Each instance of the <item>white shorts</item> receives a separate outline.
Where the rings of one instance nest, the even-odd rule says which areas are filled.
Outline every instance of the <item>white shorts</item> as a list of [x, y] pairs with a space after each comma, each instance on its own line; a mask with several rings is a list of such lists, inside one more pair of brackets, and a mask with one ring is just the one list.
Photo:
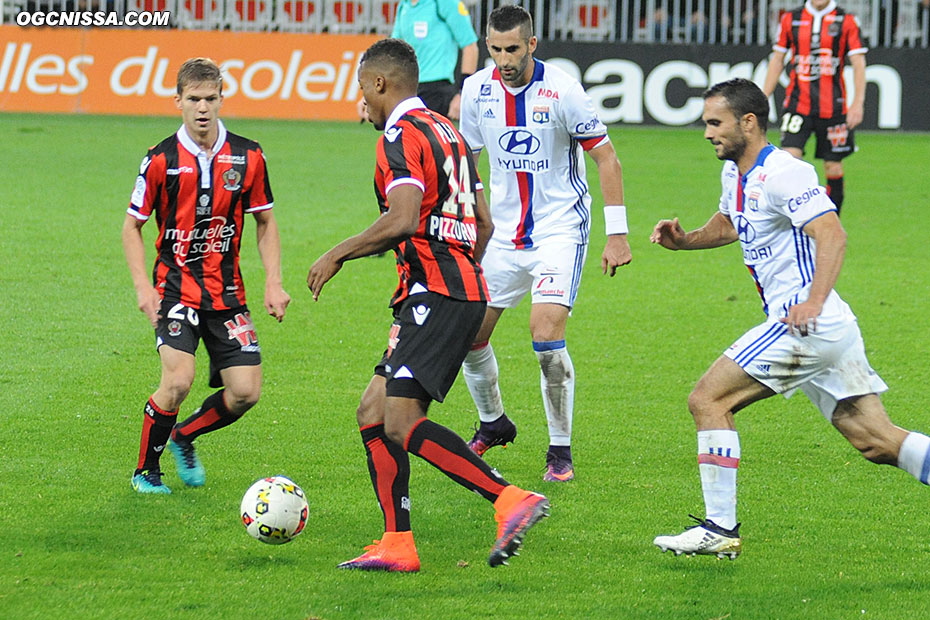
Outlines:
[[521, 250], [489, 245], [481, 262], [488, 288], [490, 300], [488, 305], [497, 308], [511, 308], [517, 306], [527, 292], [532, 292], [532, 303], [555, 303], [571, 308], [575, 303], [588, 246], [571, 242], [554, 242], [544, 246]]
[[757, 380], [788, 399], [799, 387], [830, 422], [838, 401], [854, 396], [884, 392], [889, 388], [870, 366], [866, 357], [863, 340], [854, 315], [850, 313], [848, 319], [825, 327], [818, 323], [817, 331], [804, 337], [790, 334], [787, 325], [774, 321], [768, 321], [750, 330], [732, 345], [724, 354]]

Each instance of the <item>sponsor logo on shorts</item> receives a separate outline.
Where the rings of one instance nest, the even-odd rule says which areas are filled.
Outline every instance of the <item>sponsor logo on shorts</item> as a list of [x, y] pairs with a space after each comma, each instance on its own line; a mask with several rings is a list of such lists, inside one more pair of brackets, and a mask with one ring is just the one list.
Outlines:
[[233, 319], [223, 322], [228, 331], [228, 338], [237, 340], [241, 346], [243, 351], [252, 351], [257, 349], [246, 349], [257, 344], [257, 336], [249, 312], [237, 313]]
[[431, 311], [429, 307], [421, 303], [420, 305], [413, 307], [413, 318], [417, 325], [422, 326], [425, 322], [427, 318]]
[[565, 290], [555, 286], [555, 280], [552, 274], [544, 273], [542, 278], [537, 285], [533, 293], [534, 296], [547, 297], [561, 297], [565, 295]]
[[[389, 334], [387, 350], [387, 357], [389, 358], [399, 342], [399, 337], [400, 325], [396, 324], [392, 324]], [[390, 366], [386, 366], [386, 370], [390, 373]]]

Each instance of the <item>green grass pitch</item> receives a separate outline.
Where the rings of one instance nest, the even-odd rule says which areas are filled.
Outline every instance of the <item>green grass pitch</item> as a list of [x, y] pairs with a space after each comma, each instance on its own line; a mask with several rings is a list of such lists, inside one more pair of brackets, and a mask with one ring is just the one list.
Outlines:
[[[243, 239], [243, 272], [265, 359], [263, 399], [241, 422], [198, 442], [208, 477], [205, 488], [185, 489], [169, 456], [163, 464], [171, 496], [142, 497], [128, 485], [137, 455], [142, 406], [159, 381], [151, 329], [137, 307], [119, 239], [125, 209], [144, 150], [178, 128], [179, 119], [6, 114], [0, 122], [0, 316], [3, 326], [0, 365], [0, 618], [340, 619], [345, 618], [917, 619], [930, 617], [930, 491], [896, 468], [871, 466], [846, 444], [802, 395], [767, 400], [737, 414], [743, 449], [739, 501], [745, 554], [735, 561], [662, 555], [651, 543], [655, 534], [676, 532], [703, 512], [687, 394], [704, 369], [738, 336], [762, 319], [761, 305], [736, 247], [676, 254], [648, 244], [656, 220], [678, 215], [687, 229], [701, 225], [717, 208], [720, 164], [698, 129], [610, 128], [624, 171], [634, 261], [611, 280], [600, 273], [603, 227], [595, 166], [587, 163], [595, 203], [591, 253], [567, 337], [577, 374], [574, 452], [578, 479], [565, 486], [541, 483], [547, 435], [528, 329], [528, 303], [505, 314], [494, 337], [506, 408], [521, 430], [516, 444], [489, 452], [487, 460], [513, 482], [549, 494], [553, 514], [529, 533], [521, 557], [499, 570], [485, 564], [495, 533], [491, 507], [414, 457], [412, 468], [412, 517], [423, 568], [419, 575], [370, 574], [335, 570], [381, 533], [381, 515], [372, 493], [354, 415], [358, 399], [386, 342], [395, 272], [390, 257], [349, 262], [313, 303], [304, 282], [314, 258], [376, 218], [372, 179], [377, 131], [354, 124], [228, 120], [230, 130], [259, 140], [266, 151], [282, 235], [285, 286], [294, 300], [280, 326], [262, 312], [263, 277], [250, 221]], [[847, 161], [847, 198], [842, 220], [850, 239], [838, 290], [858, 314], [872, 364], [892, 388], [883, 399], [895, 422], [930, 432], [930, 284], [927, 221], [930, 136], [904, 133], [864, 133], [856, 138], [862, 151]], [[257, 477], [280, 473], [293, 477], [307, 492], [311, 514], [305, 533], [287, 546], [267, 547], [248, 537], [236, 514], [242, 494]], [[432, 407], [430, 416], [468, 438], [477, 416], [461, 378], [444, 404]], [[186, 416], [210, 393], [202, 350], [195, 385], [180, 414]], [[144, 228], [151, 261], [155, 223]]]

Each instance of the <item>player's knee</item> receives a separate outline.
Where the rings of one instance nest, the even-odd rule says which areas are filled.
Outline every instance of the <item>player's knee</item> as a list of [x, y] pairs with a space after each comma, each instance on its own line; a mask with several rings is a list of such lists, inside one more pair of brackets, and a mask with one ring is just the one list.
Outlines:
[[225, 392], [225, 399], [226, 405], [230, 412], [236, 415], [241, 415], [250, 409], [259, 401], [261, 390], [259, 385], [255, 386], [239, 386], [231, 389], [228, 385]]
[[689, 394], [687, 403], [689, 411], [696, 420], [705, 416], [710, 407], [710, 399], [698, 386]]
[[378, 411], [373, 402], [363, 397], [356, 410], [356, 415], [357, 423], [360, 428], [378, 423], [380, 416], [378, 415]]
[[185, 400], [190, 391], [193, 381], [193, 376], [188, 376], [181, 374], [176, 374], [164, 378], [162, 382], [162, 388], [167, 392], [168, 398], [178, 405]]
[[409, 433], [409, 425], [404, 423], [400, 420], [392, 419], [385, 419], [385, 435], [394, 443], [398, 445], [403, 446]]

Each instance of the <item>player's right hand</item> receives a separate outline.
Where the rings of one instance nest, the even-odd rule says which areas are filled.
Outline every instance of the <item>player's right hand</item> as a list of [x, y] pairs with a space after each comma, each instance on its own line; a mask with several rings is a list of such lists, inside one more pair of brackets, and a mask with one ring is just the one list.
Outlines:
[[313, 296], [314, 301], [317, 301], [320, 293], [325, 283], [333, 277], [342, 268], [342, 263], [336, 260], [332, 256], [330, 251], [318, 258], [310, 268], [307, 279], [307, 284]]
[[682, 249], [685, 236], [685, 232], [681, 226], [677, 217], [671, 220], [660, 220], [656, 225], [650, 237], [650, 241], [671, 250], [678, 250]]

